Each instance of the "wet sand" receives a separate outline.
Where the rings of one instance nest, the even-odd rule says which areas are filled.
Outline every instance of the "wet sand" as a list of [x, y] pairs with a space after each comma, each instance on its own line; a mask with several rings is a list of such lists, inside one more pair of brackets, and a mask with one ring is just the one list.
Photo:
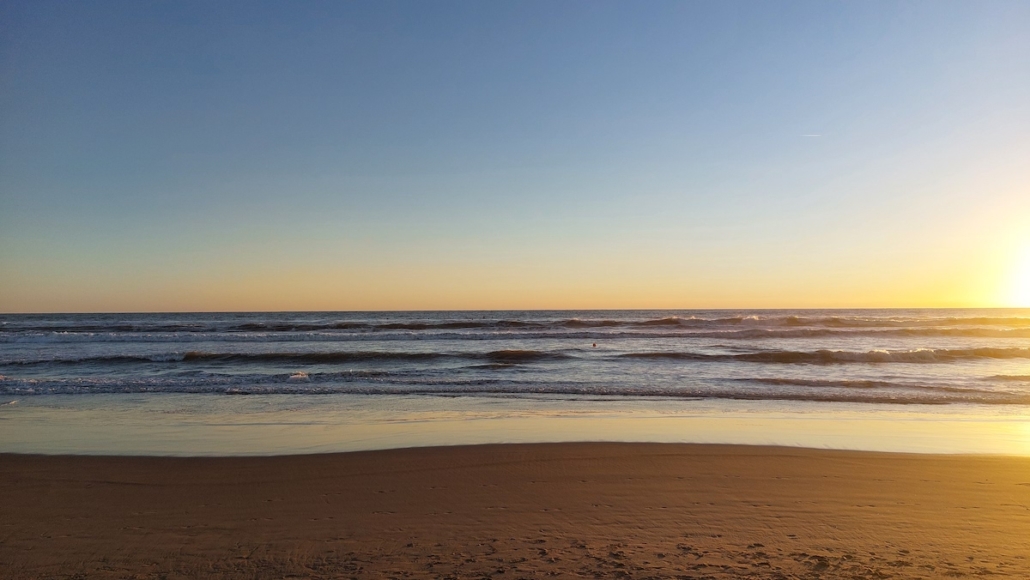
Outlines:
[[266, 457], [178, 458], [0, 455], [0, 566], [4, 578], [538, 578], [543, 577], [630, 578], [948, 578], [982, 576], [1030, 579], [1030, 458], [888, 454], [767, 447], [669, 444], [564, 443], [426, 448], [322, 455]]

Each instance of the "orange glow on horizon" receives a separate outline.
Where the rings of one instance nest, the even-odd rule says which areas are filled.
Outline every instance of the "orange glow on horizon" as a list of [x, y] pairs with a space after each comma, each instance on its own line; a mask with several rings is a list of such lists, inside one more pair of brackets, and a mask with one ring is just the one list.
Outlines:
[[556, 257], [549, 247], [494, 245], [476, 253], [447, 247], [405, 252], [371, 250], [272, 254], [265, 246], [247, 247], [245, 252], [219, 248], [188, 260], [169, 254], [145, 271], [133, 263], [101, 269], [69, 264], [61, 275], [72, 282], [59, 284], [27, 262], [11, 264], [12, 276], [0, 282], [0, 312], [311, 311], [368, 310], [676, 309], [813, 308], [1030, 308], [1030, 244], [1020, 219], [1018, 225], [997, 228], [989, 235], [977, 230], [950, 239], [945, 243], [874, 248], [809, 246], [768, 250], [757, 247], [707, 247], [700, 251], [649, 243], [569, 246]]

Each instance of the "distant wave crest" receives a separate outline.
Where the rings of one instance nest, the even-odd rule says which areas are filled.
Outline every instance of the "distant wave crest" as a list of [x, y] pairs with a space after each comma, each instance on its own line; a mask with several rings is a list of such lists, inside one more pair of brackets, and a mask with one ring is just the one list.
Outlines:
[[203, 334], [261, 332], [277, 333], [290, 332], [348, 332], [371, 333], [398, 331], [420, 332], [448, 330], [475, 330], [554, 331], [564, 329], [647, 328], [681, 329], [729, 329], [742, 327], [773, 330], [778, 329], [898, 329], [913, 332], [930, 329], [938, 331], [968, 327], [982, 327], [987, 330], [1030, 329], [1030, 316], [939, 316], [935, 317], [779, 314], [764, 313], [726, 316], [671, 315], [655, 318], [571, 318], [555, 320], [476, 319], [379, 321], [367, 320], [211, 322], [179, 323], [117, 321], [108, 323], [92, 321], [79, 323], [59, 322], [45, 324], [17, 321], [0, 324], [0, 335], [24, 333], [198, 333]]

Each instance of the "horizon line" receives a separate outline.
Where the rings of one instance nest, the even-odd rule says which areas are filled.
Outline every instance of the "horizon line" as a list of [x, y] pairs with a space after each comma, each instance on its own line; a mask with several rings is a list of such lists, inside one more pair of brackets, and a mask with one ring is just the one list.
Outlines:
[[104, 310], [90, 311], [28, 311], [0, 312], [0, 316], [69, 315], [155, 315], [178, 314], [266, 314], [363, 313], [375, 314], [388, 313], [447, 313], [470, 312], [581, 312], [684, 311], [804, 311], [911, 310], [1030, 310], [1030, 306], [892, 306], [886, 307], [862, 306], [860, 307], [726, 307], [708, 308], [698, 307], [676, 308], [503, 308], [471, 309], [399, 309], [283, 310], [170, 310], [108, 311]]

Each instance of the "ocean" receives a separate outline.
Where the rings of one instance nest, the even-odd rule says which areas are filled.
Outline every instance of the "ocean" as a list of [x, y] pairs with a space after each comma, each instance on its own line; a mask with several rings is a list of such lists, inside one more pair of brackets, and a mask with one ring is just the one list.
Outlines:
[[[316, 425], [349, 424], [412, 424], [488, 417], [505, 420], [569, 416], [614, 419], [647, 415], [687, 418], [747, 415], [753, 422], [793, 413], [822, 413], [828, 419], [857, 416], [872, 420], [903, 416], [945, 426], [956, 417], [1004, 422], [1018, 434], [1030, 412], [1030, 310], [891, 310], [348, 312], [0, 315], [0, 451], [132, 451], [131, 440], [147, 440], [146, 425], [120, 443], [89, 444], [91, 429], [146, 411], [159, 423], [176, 421], [174, 409], [190, 409], [178, 430], [162, 431], [164, 438], [186, 434], [191, 424], [201, 431], [245, 423], [251, 427], [276, 413], [270, 425], [309, 424], [296, 418], [309, 416]], [[334, 433], [303, 449], [376, 447], [343, 440], [354, 435]], [[419, 444], [424, 433], [377, 446]], [[705, 440], [695, 421], [680, 431]], [[603, 436], [610, 432], [587, 428], [582, 437]], [[169, 440], [160, 449], [189, 452]], [[805, 445], [804, 428], [791, 427]], [[76, 417], [89, 428], [74, 432]], [[557, 439], [577, 438], [567, 428]], [[781, 442], [757, 437], [756, 443]]]

